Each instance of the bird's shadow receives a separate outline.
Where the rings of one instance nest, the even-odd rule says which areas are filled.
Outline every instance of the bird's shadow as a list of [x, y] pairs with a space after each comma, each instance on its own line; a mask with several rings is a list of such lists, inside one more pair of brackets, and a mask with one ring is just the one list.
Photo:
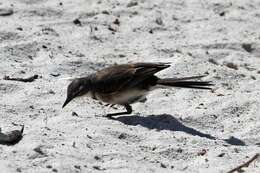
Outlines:
[[[144, 117], [135, 115], [131, 116], [127, 116], [113, 117], [112, 119], [123, 123], [127, 125], [131, 125], [133, 126], [140, 125], [149, 129], [164, 130], [177, 131], [181, 131], [189, 134], [195, 136], [203, 137], [211, 140], [215, 140], [218, 138], [209, 134], [201, 132], [193, 128], [187, 126], [182, 123], [182, 122], [171, 115], [167, 114], [162, 114], [160, 115], [151, 115]], [[233, 139], [224, 139], [224, 141], [231, 145], [245, 145], [245, 143], [241, 140], [234, 137], [230, 137]]]

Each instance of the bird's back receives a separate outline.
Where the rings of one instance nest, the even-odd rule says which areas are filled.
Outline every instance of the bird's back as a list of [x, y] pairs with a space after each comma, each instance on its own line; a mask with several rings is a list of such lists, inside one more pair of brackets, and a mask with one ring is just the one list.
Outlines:
[[170, 66], [166, 63], [136, 63], [132, 64], [127, 64], [117, 65], [106, 68], [103, 69], [95, 73], [94, 76], [93, 82], [96, 87], [95, 88], [97, 92], [107, 93], [111, 93], [123, 90], [139, 87], [145, 88], [150, 85], [155, 85], [157, 78], [154, 74]]

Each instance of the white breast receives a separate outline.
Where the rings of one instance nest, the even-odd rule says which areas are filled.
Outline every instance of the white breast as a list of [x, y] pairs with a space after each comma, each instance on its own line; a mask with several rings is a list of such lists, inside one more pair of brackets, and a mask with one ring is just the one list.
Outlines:
[[144, 90], [127, 90], [129, 91], [119, 92], [107, 95], [98, 94], [96, 93], [97, 98], [102, 101], [112, 104], [130, 104], [136, 102], [145, 98], [145, 97], [148, 93], [148, 91]]

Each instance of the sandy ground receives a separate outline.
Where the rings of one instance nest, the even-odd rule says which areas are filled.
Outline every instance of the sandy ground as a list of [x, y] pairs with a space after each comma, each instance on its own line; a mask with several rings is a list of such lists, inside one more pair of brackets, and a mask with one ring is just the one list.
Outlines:
[[[0, 8], [12, 8], [15, 13], [9, 16], [0, 16], [0, 109], [0, 127], [5, 131], [20, 129], [20, 123], [25, 125], [24, 137], [19, 143], [13, 146], [0, 145], [0, 170], [5, 173], [14, 172], [60, 172], [64, 173], [79, 172], [190, 172], [226, 172], [247, 160], [260, 150], [260, 10], [260, 2], [256, 0], [239, 0], [235, 1], [219, 0], [210, 1], [202, 0], [143, 0], [139, 1], [89, 0], [1, 0]], [[216, 85], [213, 91], [203, 91], [183, 89], [157, 90], [150, 94], [147, 102], [133, 104], [135, 112], [130, 116], [122, 116], [110, 121], [102, 116], [109, 112], [121, 111], [122, 107], [110, 108], [90, 99], [79, 99], [72, 102], [64, 109], [60, 109], [66, 97], [66, 89], [71, 78], [84, 76], [98, 69], [117, 63], [136, 62], [141, 61], [160, 62], [172, 62], [172, 67], [160, 73], [161, 77], [179, 77], [206, 74], [205, 80], [212, 80]], [[2, 80], [5, 75], [12, 77], [28, 77], [36, 74], [41, 77], [30, 83]], [[259, 172], [260, 164], [258, 159], [244, 170], [247, 172]]]

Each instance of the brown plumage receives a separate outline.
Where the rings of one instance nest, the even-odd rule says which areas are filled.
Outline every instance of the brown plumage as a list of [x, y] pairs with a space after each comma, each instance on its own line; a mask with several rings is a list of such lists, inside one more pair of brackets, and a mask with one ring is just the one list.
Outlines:
[[156, 73], [171, 66], [167, 63], [134, 63], [132, 64], [128, 64], [116, 65], [111, 67], [105, 68], [97, 72], [86, 77], [74, 79], [68, 87], [67, 94], [67, 98], [63, 106], [63, 107], [67, 105], [73, 98], [84, 95], [88, 95], [95, 99], [111, 104], [117, 104], [122, 105], [126, 108], [127, 112], [121, 112], [112, 114], [108, 114], [109, 117], [117, 115], [128, 114], [132, 112], [131, 104], [135, 102], [143, 100], [148, 93], [152, 90], [156, 88], [160, 88], [164, 86], [173, 87], [191, 88], [198, 89], [210, 89], [211, 83], [207, 81], [194, 81], [194, 79], [199, 79], [204, 76], [197, 76], [182, 78], [169, 78], [161, 79], [154, 75]]

